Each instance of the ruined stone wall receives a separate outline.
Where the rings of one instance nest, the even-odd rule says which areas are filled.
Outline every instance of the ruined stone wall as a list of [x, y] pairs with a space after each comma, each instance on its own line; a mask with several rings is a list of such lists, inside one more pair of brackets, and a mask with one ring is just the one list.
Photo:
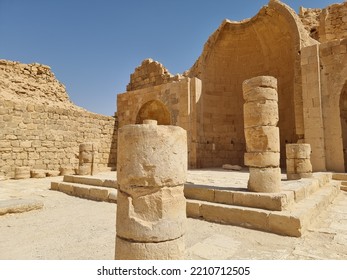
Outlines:
[[310, 36], [320, 42], [325, 42], [337, 39], [346, 38], [347, 36], [347, 2], [344, 2], [340, 4], [334, 4], [322, 9], [303, 8], [302, 6], [300, 9], [299, 16], [305, 28], [310, 34]]
[[34, 169], [44, 169], [57, 170], [61, 167], [69, 166], [74, 168], [78, 168], [78, 154], [79, 144], [85, 142], [94, 142], [98, 144], [98, 168], [116, 165], [117, 120], [114, 118], [91, 113], [71, 103], [63, 85], [55, 78], [49, 67], [38, 64], [23, 64], [9, 61], [1, 60], [0, 65], [0, 175], [13, 178], [15, 167], [28, 166]]
[[[190, 78], [180, 76], [179, 81], [164, 82], [155, 86], [148, 86], [148, 84], [143, 84], [141, 88], [123, 93], [117, 95], [117, 112], [119, 120], [119, 127], [129, 124], [141, 124], [144, 119], [152, 119], [157, 120], [159, 125], [176, 125], [186, 129], [188, 133], [189, 167], [196, 167], [196, 155], [197, 115], [199, 111], [198, 105], [198, 101], [200, 97], [201, 87], [200, 79]], [[145, 72], [148, 65], [148, 60], [145, 60], [135, 72]], [[166, 69], [161, 64], [155, 62], [157, 66], [159, 65], [162, 69]], [[152, 76], [150, 70], [146, 75]], [[157, 69], [153, 69], [157, 73]], [[144, 79], [147, 79], [145, 75]]]
[[173, 75], [160, 63], [151, 59], [145, 59], [140, 66], [137, 67], [134, 72], [130, 76], [130, 81], [127, 87], [127, 91], [131, 91], [145, 88], [153, 86], [160, 85], [174, 81], [179, 81], [182, 77], [179, 75]]
[[302, 60], [304, 109], [305, 131], [305, 143], [311, 144], [312, 151], [311, 160], [314, 171], [327, 171], [345, 172], [345, 160], [347, 144], [347, 118], [344, 114], [345, 107], [347, 108], [346, 95], [343, 93], [347, 91], [347, 39], [336, 40], [304, 48], [301, 54]]
[[303, 24], [305, 29], [309, 32], [310, 36], [316, 40], [319, 40], [319, 32], [320, 20], [320, 16], [322, 12], [322, 9], [300, 7], [299, 16]]
[[340, 4], [334, 4], [322, 10], [320, 17], [319, 36], [319, 41], [322, 42], [330, 41], [336, 39], [347, 38], [347, 2], [344, 2]]

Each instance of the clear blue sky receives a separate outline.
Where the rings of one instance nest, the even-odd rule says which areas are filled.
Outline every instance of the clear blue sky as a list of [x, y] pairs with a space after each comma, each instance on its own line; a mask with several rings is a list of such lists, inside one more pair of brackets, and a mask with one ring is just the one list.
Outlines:
[[[201, 53], [204, 44], [208, 38], [218, 27], [223, 19], [240, 20], [254, 16], [262, 6], [268, 4], [267, 0], [253, 0], [243, 1], [221, 0], [93, 0], [0, 0], [0, 58], [28, 63], [36, 62], [50, 66], [58, 79], [65, 85], [71, 100], [76, 104], [94, 112], [106, 115], [113, 115], [116, 110], [116, 94], [125, 92], [131, 72], [146, 58], [152, 58], [162, 63], [172, 74], [181, 73], [190, 68]], [[299, 6], [322, 8], [342, 0], [305, 0], [301, 1], [291, 0], [283, 0], [298, 12]]]

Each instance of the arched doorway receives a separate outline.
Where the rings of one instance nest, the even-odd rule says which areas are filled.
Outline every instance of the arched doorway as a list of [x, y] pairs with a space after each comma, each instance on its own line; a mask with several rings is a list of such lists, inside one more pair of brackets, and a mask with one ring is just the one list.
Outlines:
[[142, 124], [144, 120], [148, 119], [157, 120], [159, 126], [160, 125], [170, 125], [171, 123], [171, 118], [170, 113], [166, 106], [161, 102], [157, 100], [153, 100], [148, 102], [143, 105], [142, 106], [139, 111], [136, 118], [136, 124]]
[[341, 92], [340, 99], [340, 112], [341, 128], [343, 145], [344, 161], [345, 170], [347, 170], [347, 82], [346, 82]]

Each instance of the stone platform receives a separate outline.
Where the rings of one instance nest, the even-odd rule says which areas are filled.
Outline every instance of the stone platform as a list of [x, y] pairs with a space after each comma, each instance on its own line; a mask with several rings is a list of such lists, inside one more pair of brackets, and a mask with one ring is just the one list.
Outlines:
[[[289, 236], [300, 237], [308, 228], [318, 214], [330, 204], [340, 191], [340, 182], [332, 180], [332, 173], [314, 173], [313, 178], [290, 181], [285, 180], [285, 175], [282, 176], [281, 187], [281, 192], [269, 194], [248, 192], [247, 187], [248, 173], [243, 171], [239, 172], [231, 171], [227, 172], [217, 169], [209, 170], [209, 176], [204, 175], [204, 170], [190, 170], [184, 191], [187, 199], [187, 217], [202, 219], [207, 221], [233, 225]], [[99, 201], [116, 202], [117, 198], [117, 184], [115, 171], [91, 176], [80, 176], [74, 175], [64, 176], [64, 182], [52, 182], [51, 189], [56, 190], [75, 196]]]

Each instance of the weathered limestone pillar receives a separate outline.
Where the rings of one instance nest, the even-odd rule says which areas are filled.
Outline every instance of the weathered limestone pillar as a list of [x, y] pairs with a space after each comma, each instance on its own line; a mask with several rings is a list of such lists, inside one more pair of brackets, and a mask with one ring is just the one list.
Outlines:
[[249, 166], [250, 174], [248, 185], [248, 190], [256, 192], [267, 192], [271, 193], [280, 191], [281, 177], [281, 171], [279, 167], [280, 159], [280, 147], [279, 128], [277, 127], [278, 119], [278, 104], [277, 81], [274, 77], [266, 76], [260, 76], [243, 81], [244, 111], [244, 126], [246, 145], [246, 152], [244, 156], [245, 165]]
[[78, 174], [81, 175], [94, 175], [96, 170], [95, 160], [96, 156], [96, 145], [93, 143], [83, 143], [79, 145], [79, 163]]
[[286, 154], [287, 176], [287, 180], [295, 180], [303, 178], [307, 178], [312, 177], [312, 167], [310, 159], [311, 148], [310, 144], [286, 144]]
[[147, 120], [141, 125], [127, 125], [120, 128], [118, 136], [117, 169], [118, 193], [116, 231], [117, 231], [115, 257], [117, 259], [161, 259], [184, 259], [185, 245], [184, 240], [186, 216], [186, 203], [183, 191], [187, 170], [187, 135], [185, 130], [176, 126], [158, 126], [156, 121]]

